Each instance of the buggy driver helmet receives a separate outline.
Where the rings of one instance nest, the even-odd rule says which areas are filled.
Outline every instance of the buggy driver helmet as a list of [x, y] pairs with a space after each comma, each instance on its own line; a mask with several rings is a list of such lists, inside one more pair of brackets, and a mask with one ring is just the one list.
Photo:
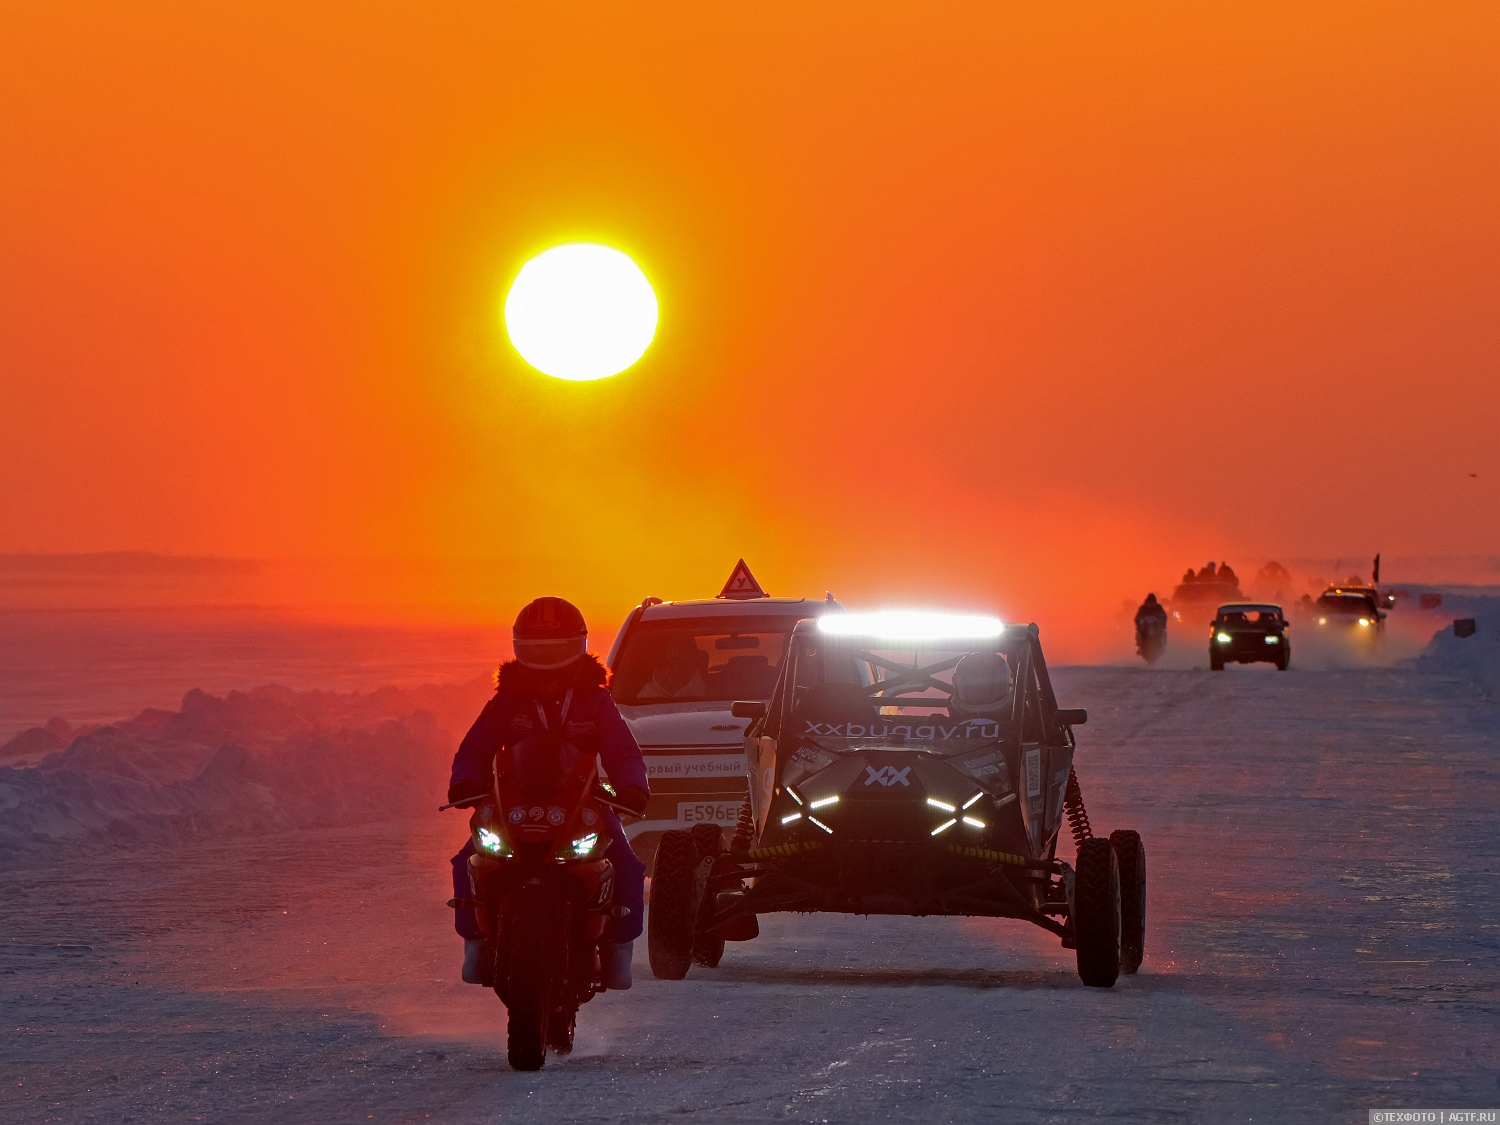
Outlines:
[[564, 598], [542, 597], [531, 602], [521, 610], [513, 626], [513, 646], [516, 658], [525, 667], [543, 671], [559, 669], [574, 663], [587, 652], [587, 628], [581, 612]]
[[997, 716], [1010, 707], [1011, 675], [1008, 663], [1000, 653], [980, 653], [967, 654], [958, 663], [953, 672], [953, 709], [966, 715], [977, 716]]

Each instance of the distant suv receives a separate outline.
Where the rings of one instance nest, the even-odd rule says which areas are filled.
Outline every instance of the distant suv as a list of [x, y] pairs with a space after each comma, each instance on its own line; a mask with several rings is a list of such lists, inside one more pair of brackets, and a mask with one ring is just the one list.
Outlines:
[[1267, 662], [1275, 664], [1278, 670], [1287, 670], [1290, 658], [1290, 639], [1287, 634], [1288, 624], [1280, 606], [1272, 604], [1234, 602], [1220, 605], [1210, 627], [1209, 646], [1210, 670], [1221, 671], [1226, 663], [1244, 663]]
[[741, 560], [722, 593], [715, 599], [670, 602], [648, 597], [625, 619], [610, 653], [611, 693], [642, 748], [653, 794], [644, 819], [626, 829], [639, 851], [649, 858], [661, 833], [705, 823], [733, 833], [747, 796], [744, 720], [733, 718], [730, 708], [736, 700], [769, 700], [795, 625], [837, 605], [830, 600], [771, 598], [762, 591]]

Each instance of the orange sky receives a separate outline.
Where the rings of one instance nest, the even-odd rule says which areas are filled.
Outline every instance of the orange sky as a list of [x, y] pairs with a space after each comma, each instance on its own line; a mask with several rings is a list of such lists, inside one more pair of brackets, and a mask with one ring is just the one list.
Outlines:
[[[507, 611], [543, 587], [605, 610], [654, 594], [709, 594], [739, 554], [778, 592], [837, 592], [848, 601], [922, 598], [1044, 617], [1071, 582], [1118, 599], [1226, 552], [1246, 566], [1276, 555], [1500, 554], [1500, 388], [1500, 5], [1467, 5], [515, 4], [6, 4], [0, 30], [0, 551], [142, 550], [252, 557], [364, 560], [360, 600]], [[497, 304], [520, 262], [549, 243], [604, 240], [635, 254], [657, 287], [663, 313], [656, 345], [631, 373], [598, 385], [556, 383], [524, 368], [502, 339]]]

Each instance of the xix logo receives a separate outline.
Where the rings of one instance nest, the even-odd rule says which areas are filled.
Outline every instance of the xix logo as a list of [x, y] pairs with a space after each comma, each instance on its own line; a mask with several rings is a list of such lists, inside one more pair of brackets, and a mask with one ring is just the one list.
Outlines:
[[866, 765], [867, 777], [865, 783], [867, 787], [878, 783], [886, 788], [896, 784], [909, 787], [908, 775], [912, 766], [904, 767], [898, 771], [894, 767], [887, 765], [878, 770], [874, 767]]

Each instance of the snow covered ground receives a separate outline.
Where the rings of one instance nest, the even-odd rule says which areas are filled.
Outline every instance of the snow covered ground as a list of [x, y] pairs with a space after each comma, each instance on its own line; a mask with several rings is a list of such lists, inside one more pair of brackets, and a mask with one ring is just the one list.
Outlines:
[[1017, 922], [788, 916], [765, 918], [759, 941], [730, 946], [721, 966], [673, 983], [652, 981], [640, 950], [635, 991], [598, 998], [580, 1013], [580, 1051], [534, 1075], [512, 1074], [503, 1061], [502, 1010], [494, 995], [455, 982], [459, 950], [447, 916], [447, 857], [464, 836], [460, 814], [312, 829], [197, 833], [189, 846], [82, 838], [0, 866], [0, 1121], [387, 1121], [1058, 1122], [1093, 1116], [1127, 1122], [1360, 1121], [1370, 1106], [1494, 1106], [1500, 1099], [1500, 707], [1464, 681], [1398, 669], [1204, 672], [1080, 667], [1055, 672], [1064, 704], [1089, 707], [1078, 767], [1095, 828], [1138, 827], [1147, 841], [1151, 884], [1148, 953], [1142, 972], [1109, 991], [1085, 989], [1054, 940]]

